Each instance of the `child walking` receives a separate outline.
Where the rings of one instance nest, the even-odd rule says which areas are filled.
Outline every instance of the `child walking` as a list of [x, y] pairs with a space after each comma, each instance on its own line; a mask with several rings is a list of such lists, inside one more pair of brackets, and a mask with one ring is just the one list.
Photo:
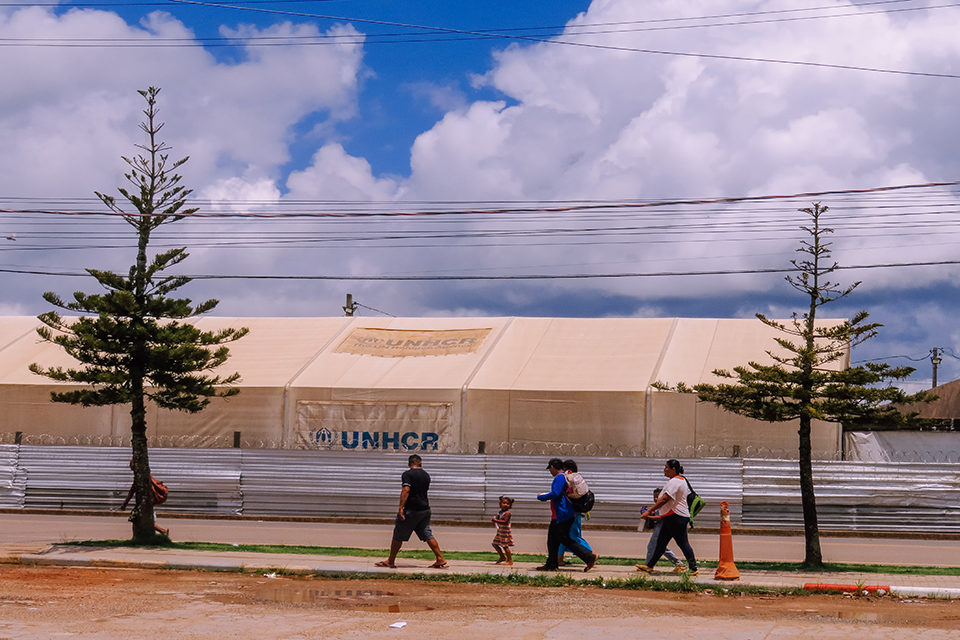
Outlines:
[[[649, 519], [643, 521], [647, 524], [643, 527], [652, 526], [652, 532], [647, 547], [645, 565], [635, 565], [638, 571], [643, 571], [650, 566], [651, 558], [656, 548], [663, 521], [659, 515], [658, 511], [654, 511]], [[664, 555], [674, 566], [673, 572], [678, 573], [685, 571], [684, 563], [670, 550], [665, 550]], [[661, 489], [656, 487], [653, 492], [654, 503], [658, 499]]]
[[510, 547], [513, 546], [511, 527], [511, 514], [510, 510], [514, 502], [514, 499], [506, 496], [499, 496], [499, 513], [491, 520], [497, 525], [497, 531], [493, 540], [492, 545], [497, 552], [499, 557], [495, 564], [513, 565]]

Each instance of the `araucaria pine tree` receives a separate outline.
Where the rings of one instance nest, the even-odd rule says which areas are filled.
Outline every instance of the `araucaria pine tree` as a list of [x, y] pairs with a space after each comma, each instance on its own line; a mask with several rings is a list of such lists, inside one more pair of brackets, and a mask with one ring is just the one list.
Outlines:
[[797, 250], [801, 257], [790, 261], [797, 273], [786, 277], [787, 282], [808, 299], [807, 312], [793, 315], [793, 323], [776, 322], [759, 313], [755, 316], [763, 323], [780, 331], [783, 337], [774, 338], [782, 350], [766, 352], [775, 364], [764, 365], [752, 361], [731, 371], [715, 370], [714, 374], [734, 381], [715, 385], [702, 383], [693, 387], [700, 400], [710, 402], [737, 414], [768, 422], [799, 421], [799, 473], [805, 537], [804, 567], [822, 567], [822, 561], [811, 458], [811, 425], [814, 420], [840, 423], [848, 427], [895, 425], [907, 426], [917, 420], [916, 414], [903, 415], [892, 405], [933, 400], [925, 391], [911, 396], [886, 382], [907, 378], [915, 369], [871, 362], [855, 367], [842, 368], [842, 360], [847, 350], [875, 336], [881, 324], [865, 322], [869, 314], [862, 310], [851, 319], [837, 324], [817, 323], [817, 314], [820, 307], [849, 295], [860, 283], [845, 287], [827, 279], [839, 266], [830, 259], [830, 245], [823, 238], [834, 230], [821, 226], [821, 219], [829, 208], [816, 202], [811, 208], [799, 209], [810, 217], [810, 225], [800, 227], [810, 235]]
[[160, 89], [152, 87], [139, 93], [146, 100], [145, 118], [140, 127], [147, 137], [136, 156], [122, 159], [130, 166], [124, 177], [134, 187], [117, 189], [130, 208], [123, 207], [113, 196], [95, 193], [113, 214], [120, 216], [135, 230], [137, 241], [136, 260], [125, 277], [110, 271], [86, 269], [107, 292], [95, 294], [73, 293], [73, 301], [63, 301], [56, 293], [46, 292], [43, 299], [55, 306], [76, 313], [81, 317], [63, 317], [53, 310], [38, 316], [44, 326], [37, 331], [44, 340], [56, 343], [81, 364], [76, 368], [29, 366], [32, 372], [59, 381], [83, 385], [79, 389], [51, 393], [53, 401], [89, 406], [129, 404], [136, 503], [130, 518], [136, 544], [156, 541], [153, 495], [147, 445], [146, 402], [151, 401], [158, 407], [194, 413], [203, 410], [211, 397], [228, 397], [240, 391], [230, 385], [240, 380], [237, 373], [221, 377], [211, 372], [226, 362], [230, 351], [224, 345], [247, 334], [246, 328], [204, 332], [184, 320], [212, 310], [219, 302], [212, 299], [194, 306], [190, 299], [174, 298], [167, 295], [189, 282], [188, 276], [162, 275], [165, 270], [182, 262], [188, 255], [182, 247], [147, 257], [151, 232], [162, 225], [181, 220], [197, 210], [185, 207], [190, 190], [181, 185], [181, 176], [175, 172], [188, 160], [168, 161], [168, 147], [157, 137], [164, 124], [157, 121], [156, 99]]

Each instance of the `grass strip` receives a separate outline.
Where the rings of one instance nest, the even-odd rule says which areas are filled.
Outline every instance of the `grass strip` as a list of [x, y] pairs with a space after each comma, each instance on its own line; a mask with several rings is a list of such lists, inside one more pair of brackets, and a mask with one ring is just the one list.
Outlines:
[[698, 583], [686, 575], [675, 581], [665, 581], [642, 576], [626, 579], [605, 579], [601, 577], [590, 579], [579, 579], [569, 576], [556, 574], [531, 575], [514, 573], [510, 574], [463, 573], [399, 573], [372, 575], [366, 573], [340, 572], [321, 573], [291, 570], [282, 568], [249, 570], [242, 568], [232, 569], [197, 569], [203, 571], [234, 573], [251, 573], [260, 574], [265, 572], [289, 578], [308, 578], [342, 580], [364, 580], [419, 581], [423, 582], [560, 588], [571, 587], [592, 587], [602, 589], [639, 590], [684, 593], [703, 593], [716, 596], [759, 595], [800, 596], [829, 593], [841, 594], [841, 591], [808, 591], [798, 587], [773, 587], [730, 583], [721, 586]]
[[[142, 548], [155, 548], [222, 552], [235, 551], [252, 553], [363, 557], [386, 557], [387, 549], [366, 549], [362, 548], [291, 545], [242, 544], [208, 542], [172, 542], [168, 544]], [[927, 575], [960, 576], [960, 567], [912, 566], [877, 564], [838, 563], [825, 563], [820, 573], [850, 573], [908, 575]], [[809, 572], [800, 562], [738, 561], [736, 566], [742, 571], [767, 571], [789, 573]], [[493, 562], [496, 556], [491, 552], [445, 551], [444, 556], [449, 560]], [[131, 540], [91, 540], [62, 543], [66, 545], [96, 547], [135, 547]], [[644, 558], [601, 557], [599, 564], [611, 566], [631, 566], [643, 562]], [[406, 550], [397, 554], [400, 558], [430, 560], [435, 556], [428, 550]], [[512, 554], [515, 560], [521, 562], [543, 562], [544, 554]], [[702, 569], [716, 568], [717, 562], [705, 561], [698, 563]], [[573, 558], [572, 564], [582, 564], [579, 559]]]

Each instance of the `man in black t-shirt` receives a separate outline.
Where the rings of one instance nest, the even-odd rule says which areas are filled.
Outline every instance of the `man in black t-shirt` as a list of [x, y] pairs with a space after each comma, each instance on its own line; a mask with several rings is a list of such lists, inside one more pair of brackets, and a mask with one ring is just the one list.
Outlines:
[[379, 567], [396, 568], [395, 559], [403, 543], [409, 540], [411, 533], [416, 532], [421, 541], [425, 541], [436, 557], [436, 562], [429, 567], [434, 568], [444, 568], [448, 566], [444, 559], [438, 543], [430, 528], [430, 510], [428, 496], [430, 477], [428, 473], [422, 469], [422, 460], [419, 455], [414, 454], [408, 457], [408, 470], [402, 474], [402, 490], [388, 559], [374, 564]]

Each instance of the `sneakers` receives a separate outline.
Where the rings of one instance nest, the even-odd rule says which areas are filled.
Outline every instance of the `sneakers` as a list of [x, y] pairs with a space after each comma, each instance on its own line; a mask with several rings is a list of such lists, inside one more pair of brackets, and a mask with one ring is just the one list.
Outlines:
[[676, 565], [672, 570], [673, 573], [678, 573], [676, 574], [682, 573], [687, 571], [687, 567], [681, 564], [680, 565]]
[[536, 571], [555, 571], [559, 570], [557, 566], [552, 566], [548, 565], [544, 565], [538, 566], [533, 569]]
[[637, 570], [637, 571], [645, 573], [652, 574], [654, 573], [653, 569], [649, 567], [644, 564], [637, 564], [635, 566]]

